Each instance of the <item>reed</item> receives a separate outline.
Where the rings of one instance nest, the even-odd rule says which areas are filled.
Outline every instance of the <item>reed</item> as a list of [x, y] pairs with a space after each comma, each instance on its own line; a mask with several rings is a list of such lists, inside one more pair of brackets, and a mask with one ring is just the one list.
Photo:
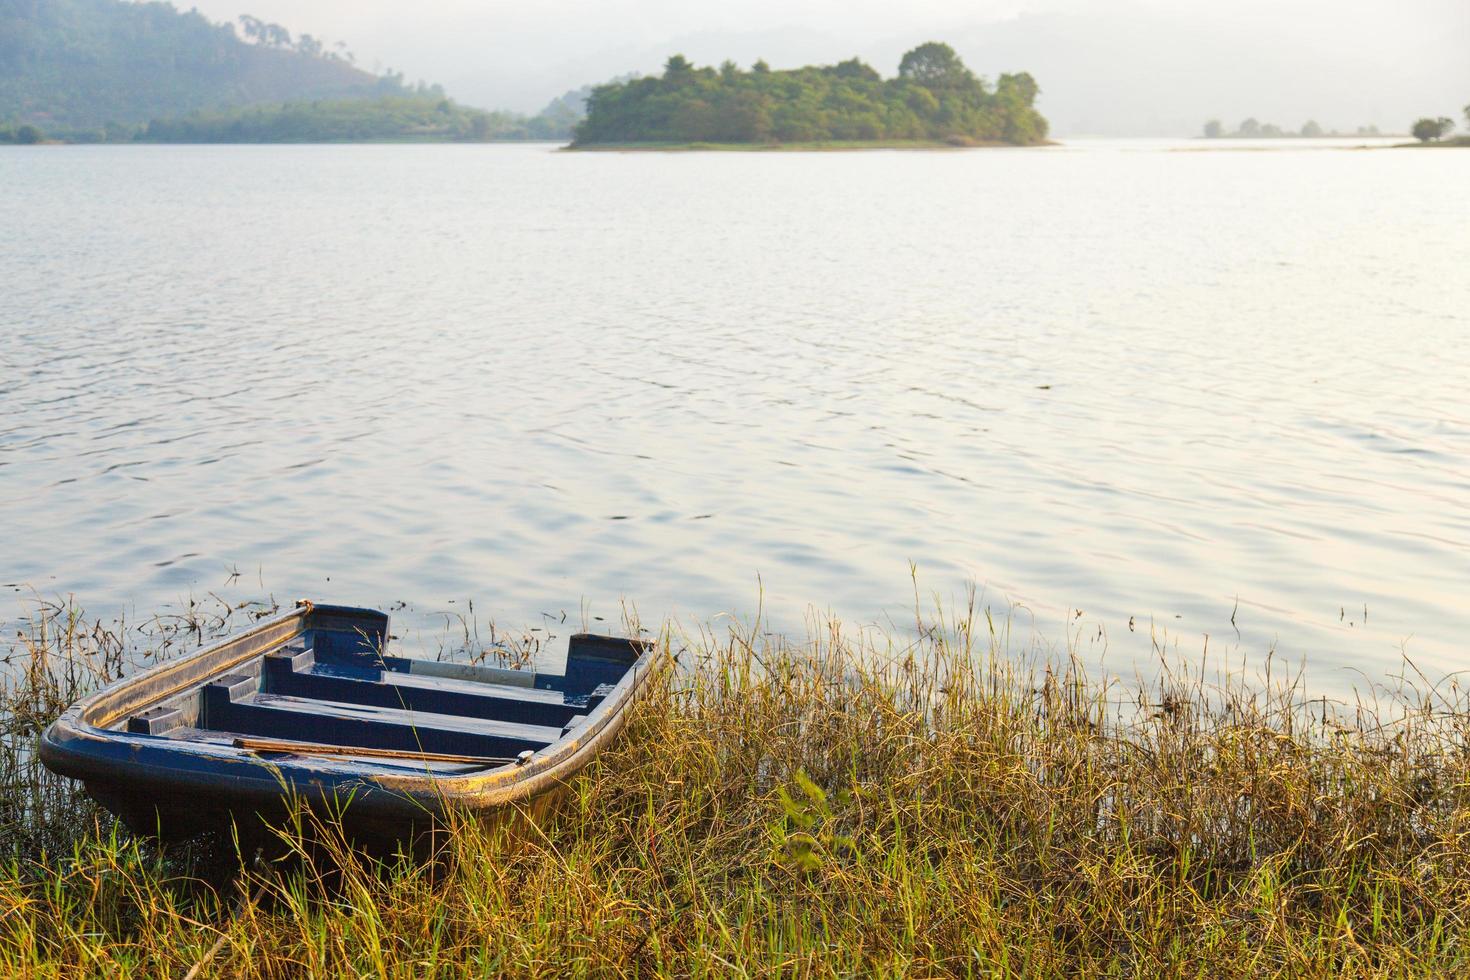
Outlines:
[[[27, 763], [35, 729], [74, 692], [27, 679], [5, 688], [5, 777], [33, 802], [6, 808], [7, 857], [0, 873], [0, 974], [78, 975], [134, 972], [236, 976], [707, 975], [1409, 975], [1463, 972], [1470, 902], [1470, 710], [1457, 686], [1400, 683], [1343, 704], [1308, 697], [1298, 679], [1207, 678], [1180, 665], [1134, 684], [1094, 679], [1074, 661], [1014, 661], [982, 612], [922, 620], [914, 639], [817, 623], [800, 642], [769, 635], [756, 624], [686, 634], [667, 627], [661, 640], [678, 659], [611, 750], [573, 782], [555, 807], [491, 826], [460, 821], [429, 861], [364, 857], [307, 819], [282, 833], [282, 856], [267, 863], [233, 854], [237, 874], [225, 881], [125, 835]], [[63, 679], [69, 633], [64, 620], [27, 648]]]

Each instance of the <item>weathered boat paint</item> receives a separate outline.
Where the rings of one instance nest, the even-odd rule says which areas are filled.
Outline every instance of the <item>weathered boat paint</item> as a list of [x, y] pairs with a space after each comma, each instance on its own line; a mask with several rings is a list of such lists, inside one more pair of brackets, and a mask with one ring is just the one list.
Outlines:
[[231, 827], [248, 836], [287, 819], [297, 801], [338, 820], [359, 838], [400, 839], [429, 828], [452, 809], [484, 815], [561, 787], [611, 740], [663, 661], [651, 642], [580, 633], [570, 637], [564, 674], [415, 660], [385, 654], [389, 620], [381, 611], [306, 603], [181, 659], [164, 663], [118, 681], [68, 709], [43, 735], [40, 756], [49, 769], [82, 780], [92, 795], [137, 831], [172, 839]]

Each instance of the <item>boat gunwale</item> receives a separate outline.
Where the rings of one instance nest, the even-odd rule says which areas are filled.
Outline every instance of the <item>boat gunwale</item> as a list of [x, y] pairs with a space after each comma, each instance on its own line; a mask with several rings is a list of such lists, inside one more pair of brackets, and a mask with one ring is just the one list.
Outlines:
[[[335, 612], [369, 613], [374, 611], [334, 606], [322, 607], [303, 601], [294, 608], [259, 622], [243, 632], [225, 637], [182, 657], [161, 662], [134, 674], [125, 675], [75, 703], [58, 719], [57, 724], [75, 715], [75, 724], [106, 731], [127, 715], [143, 711], [160, 702], [179, 695], [211, 677], [225, 673], [304, 632], [306, 619], [318, 608]], [[110, 702], [127, 690], [144, 687], [158, 678], [176, 673], [186, 674], [186, 679], [165, 690], [149, 693], [141, 700], [120, 702], [115, 706]], [[198, 670], [202, 662], [212, 656], [220, 656], [227, 648], [237, 645], [249, 647], [249, 651], [211, 668], [200, 677], [191, 676], [188, 669]], [[281, 631], [281, 627], [294, 622], [296, 627], [289, 632]], [[108, 714], [96, 718], [94, 712], [112, 708]], [[255, 643], [265, 634], [271, 637], [262, 643]]]
[[[446, 805], [485, 809], [527, 798], [558, 785], [585, 766], [626, 721], [626, 711], [668, 659], [657, 642], [639, 637], [628, 641], [641, 652], [603, 700], [577, 728], [532, 754], [530, 760], [455, 773], [384, 772], [379, 764], [309, 756], [267, 759], [250, 750], [186, 739], [167, 740], [111, 729], [121, 718], [175, 696], [264, 654], [305, 631], [314, 614], [369, 617], [388, 622], [387, 614], [366, 608], [318, 605], [303, 601], [296, 607], [176, 660], [170, 660], [117, 680], [69, 707], [44, 733], [41, 742], [42, 759], [56, 771], [91, 784], [210, 782], [222, 772], [190, 770], [181, 781], [178, 768], [151, 761], [111, 758], [96, 750], [100, 745], [145, 747], [169, 754], [189, 757], [207, 766], [249, 766], [258, 773], [230, 772], [231, 791], [240, 796], [299, 794], [328, 799], [361, 788], [381, 788], [390, 798], [374, 793], [360, 798], [395, 807], [407, 803], [438, 808]], [[124, 691], [140, 691], [135, 699], [121, 698]], [[226, 652], [235, 645], [246, 649], [236, 656]], [[164, 677], [165, 690], [152, 690]]]

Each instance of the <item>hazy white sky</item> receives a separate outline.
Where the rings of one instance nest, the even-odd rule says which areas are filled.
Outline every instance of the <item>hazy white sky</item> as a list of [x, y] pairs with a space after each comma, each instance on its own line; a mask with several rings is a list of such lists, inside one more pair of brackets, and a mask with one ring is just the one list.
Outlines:
[[416, 79], [440, 82], [462, 102], [532, 111], [566, 89], [631, 71], [652, 72], [676, 50], [700, 63], [765, 58], [777, 67], [833, 62], [857, 53], [890, 75], [904, 49], [927, 39], [947, 40], [979, 74], [1029, 69], [1043, 86], [1042, 107], [1058, 132], [1177, 135], [1194, 132], [1211, 115], [1234, 122], [1247, 115], [1295, 127], [1310, 117], [1329, 127], [1379, 126], [1404, 130], [1415, 115], [1455, 115], [1470, 101], [1470, 0], [971, 0], [468, 0], [192, 0], [201, 12], [220, 21], [247, 13], [350, 46], [365, 67], [393, 67]]

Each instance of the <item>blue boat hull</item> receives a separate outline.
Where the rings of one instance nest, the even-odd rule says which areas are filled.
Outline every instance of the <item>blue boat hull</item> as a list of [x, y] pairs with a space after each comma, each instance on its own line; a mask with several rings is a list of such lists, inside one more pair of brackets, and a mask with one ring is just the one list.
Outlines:
[[42, 737], [41, 758], [51, 770], [83, 781], [91, 795], [138, 832], [172, 840], [225, 829], [248, 838], [267, 834], [305, 806], [362, 839], [402, 840], [440, 823], [450, 810], [480, 815], [530, 801], [563, 785], [609, 742], [662, 663], [651, 642], [585, 634], [570, 637], [565, 671], [559, 674], [408, 659], [387, 655], [388, 616], [374, 610], [305, 604], [191, 655], [131, 676], [72, 706]]

